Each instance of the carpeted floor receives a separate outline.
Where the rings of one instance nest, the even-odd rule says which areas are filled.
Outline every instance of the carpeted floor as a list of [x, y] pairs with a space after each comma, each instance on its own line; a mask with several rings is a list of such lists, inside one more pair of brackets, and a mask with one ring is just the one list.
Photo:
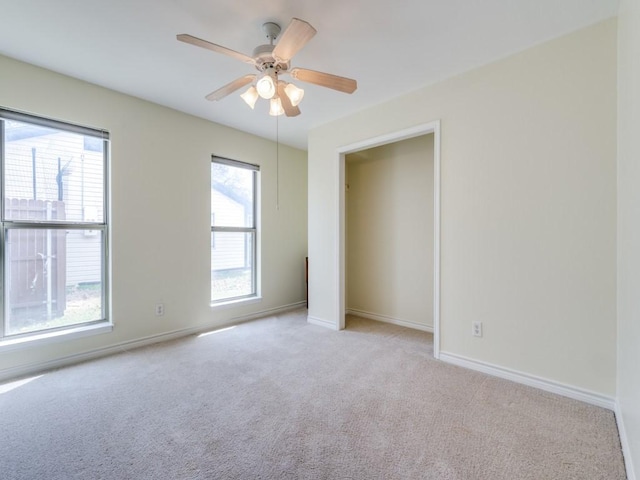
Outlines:
[[262, 319], [204, 336], [196, 336], [139, 349], [51, 372], [29, 381], [0, 386], [0, 478], [5, 480], [30, 479], [431, 479], [446, 480], [593, 479], [614, 480], [626, 478], [613, 412], [433, 360], [430, 334], [352, 317], [348, 319], [347, 331], [335, 332], [306, 323], [306, 309], [283, 315]]

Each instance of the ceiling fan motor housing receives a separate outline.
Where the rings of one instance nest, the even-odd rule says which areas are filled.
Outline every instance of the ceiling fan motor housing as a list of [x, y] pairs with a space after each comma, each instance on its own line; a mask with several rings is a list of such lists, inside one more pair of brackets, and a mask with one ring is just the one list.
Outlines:
[[276, 71], [276, 73], [288, 70], [289, 66], [289, 62], [276, 61], [272, 54], [275, 47], [274, 45], [264, 44], [265, 45], [260, 45], [254, 49], [252, 55], [256, 63], [256, 67], [259, 71], [263, 71], [272, 66]]

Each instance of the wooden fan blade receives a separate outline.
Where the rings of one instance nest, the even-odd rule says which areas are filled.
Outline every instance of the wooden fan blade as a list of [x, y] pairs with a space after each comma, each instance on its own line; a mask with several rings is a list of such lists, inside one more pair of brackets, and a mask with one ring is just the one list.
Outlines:
[[292, 77], [301, 81], [314, 84], [350, 94], [354, 92], [357, 88], [357, 84], [356, 80], [321, 72], [299, 68], [294, 68], [289, 72]]
[[317, 32], [314, 27], [307, 22], [296, 18], [293, 18], [285, 30], [280, 36], [276, 45], [272, 53], [273, 57], [286, 63], [301, 49], [306, 45], [306, 44]]
[[187, 34], [180, 34], [176, 36], [177, 40], [219, 53], [235, 58], [249, 64], [255, 65], [254, 59], [246, 55], [236, 51]]
[[283, 108], [287, 117], [293, 117], [298, 115], [301, 113], [300, 109], [296, 106], [292, 105], [290, 100], [285, 91], [285, 83], [279, 80], [277, 89], [278, 91], [278, 95], [280, 99]]
[[235, 80], [211, 93], [206, 96], [205, 98], [210, 101], [219, 100], [223, 98], [246, 85], [254, 81], [257, 75], [253, 74], [249, 74]]

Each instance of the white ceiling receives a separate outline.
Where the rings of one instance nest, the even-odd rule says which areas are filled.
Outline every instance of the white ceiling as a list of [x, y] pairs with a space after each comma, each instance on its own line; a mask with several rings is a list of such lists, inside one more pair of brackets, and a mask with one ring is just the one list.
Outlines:
[[207, 102], [205, 95], [240, 76], [255, 72], [252, 67], [234, 59], [176, 41], [176, 34], [187, 33], [250, 55], [254, 47], [267, 41], [260, 26], [266, 21], [275, 21], [285, 28], [292, 16], [312, 23], [319, 33], [293, 58], [292, 65], [358, 79], [358, 90], [352, 95], [297, 82], [307, 92], [300, 107], [303, 113], [295, 118], [278, 117], [280, 142], [306, 149], [308, 131], [314, 127], [423, 86], [490, 62], [547, 40], [616, 15], [619, 0], [379, 0], [112, 0], [0, 0], [0, 53], [18, 59], [267, 138], [275, 140], [276, 120], [267, 114], [267, 101], [260, 100], [255, 110], [249, 109], [239, 97], [242, 90], [218, 102]]

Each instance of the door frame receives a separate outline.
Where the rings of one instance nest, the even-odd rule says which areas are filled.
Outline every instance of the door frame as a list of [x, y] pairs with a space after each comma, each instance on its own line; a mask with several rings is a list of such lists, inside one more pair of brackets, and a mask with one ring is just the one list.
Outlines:
[[345, 328], [346, 301], [345, 262], [346, 227], [345, 222], [345, 155], [360, 151], [424, 135], [434, 134], [434, 150], [433, 154], [434, 166], [434, 183], [433, 187], [434, 197], [434, 254], [433, 323], [434, 345], [433, 352], [436, 359], [440, 357], [440, 185], [441, 169], [440, 146], [440, 119], [431, 122], [414, 126], [409, 128], [381, 135], [340, 147], [336, 151], [338, 196], [336, 217], [337, 244], [337, 276], [335, 284], [337, 288], [337, 308], [336, 317], [338, 321], [337, 329], [341, 330]]

